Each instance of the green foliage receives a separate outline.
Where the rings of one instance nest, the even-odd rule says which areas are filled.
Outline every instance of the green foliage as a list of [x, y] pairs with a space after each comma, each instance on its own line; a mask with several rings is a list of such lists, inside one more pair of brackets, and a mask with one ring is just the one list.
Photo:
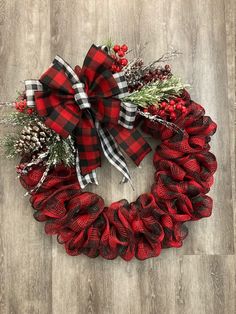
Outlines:
[[[75, 150], [73, 140], [71, 137], [64, 139], [59, 136], [55, 134], [47, 145], [48, 145], [47, 150], [48, 148], [48, 157], [47, 164], [50, 164], [54, 166], [58, 164], [62, 163], [68, 166], [73, 166], [75, 163]], [[0, 145], [3, 149], [5, 153], [7, 158], [13, 158], [17, 156], [18, 154], [15, 149], [15, 145], [19, 138], [19, 135], [15, 134], [11, 134], [6, 136], [0, 141]], [[33, 153], [34, 151], [30, 152]]]
[[183, 84], [180, 79], [174, 76], [171, 77], [171, 78], [163, 80], [159, 80], [155, 82], [145, 85], [141, 90], [135, 91], [128, 96], [122, 99], [125, 101], [128, 101], [132, 103], [145, 108], [151, 105], [164, 100], [167, 100], [172, 97], [176, 97], [180, 95], [183, 89], [188, 86], [187, 84]]
[[5, 124], [9, 126], [23, 126], [35, 120], [36, 118], [39, 119], [39, 117], [34, 114], [30, 115], [26, 113], [17, 111], [13, 111], [4, 118], [0, 120], [0, 124]]
[[5, 154], [7, 158], [12, 158], [16, 156], [17, 156], [17, 154], [14, 146], [16, 142], [19, 139], [19, 135], [15, 134], [8, 134], [10, 135], [6, 135], [3, 139], [2, 138], [0, 142], [0, 146], [5, 152]]
[[111, 38], [109, 38], [105, 44], [105, 46], [109, 49], [110, 49], [114, 46], [113, 42]]
[[62, 163], [67, 166], [73, 166], [75, 163], [75, 151], [73, 139], [69, 136], [68, 138], [64, 139], [57, 135], [55, 135], [51, 143], [48, 148], [49, 150], [49, 155], [48, 159], [47, 164], [50, 164], [54, 166], [58, 164]]

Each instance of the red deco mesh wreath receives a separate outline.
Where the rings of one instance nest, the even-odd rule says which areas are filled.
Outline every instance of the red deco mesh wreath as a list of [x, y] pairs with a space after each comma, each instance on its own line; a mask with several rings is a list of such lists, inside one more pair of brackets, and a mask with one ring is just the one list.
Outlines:
[[[30, 201], [35, 211], [34, 218], [41, 222], [45, 222], [45, 230], [48, 235], [57, 235], [58, 242], [64, 245], [67, 253], [71, 255], [85, 254], [90, 257], [102, 256], [107, 259], [113, 259], [119, 256], [128, 261], [135, 257], [142, 260], [159, 255], [162, 248], [175, 247], [181, 247], [184, 239], [187, 235], [187, 229], [183, 222], [195, 220], [210, 216], [212, 211], [212, 199], [207, 195], [213, 182], [213, 175], [216, 170], [217, 165], [215, 157], [210, 151], [210, 138], [216, 130], [216, 124], [205, 113], [203, 107], [191, 100], [186, 91], [184, 97], [186, 104], [186, 111], [177, 117], [175, 124], [184, 130], [178, 133], [162, 124], [156, 123], [142, 117], [140, 123], [144, 132], [161, 141], [156, 147], [153, 158], [154, 170], [154, 182], [150, 192], [142, 194], [132, 203], [122, 200], [112, 203], [109, 207], [105, 206], [103, 198], [99, 195], [83, 191], [78, 182], [75, 167], [68, 167], [60, 165], [51, 170], [40, 188], [36, 191], [31, 193]], [[20, 180], [23, 186], [29, 191], [36, 186], [42, 176], [45, 169], [41, 166], [35, 165], [26, 175], [22, 174]]]

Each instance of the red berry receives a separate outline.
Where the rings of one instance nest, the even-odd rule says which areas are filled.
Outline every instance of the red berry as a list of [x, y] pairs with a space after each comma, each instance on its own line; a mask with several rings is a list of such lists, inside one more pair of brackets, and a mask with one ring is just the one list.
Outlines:
[[116, 44], [117, 45], [114, 45], [113, 49], [116, 53], [117, 52], [120, 50], [120, 46]]
[[175, 104], [175, 102], [172, 98], [169, 102], [169, 105], [174, 106]]
[[185, 103], [187, 102], [182, 99], [180, 101], [180, 103], [183, 105], [187, 104]]
[[144, 108], [143, 111], [143, 112], [147, 113], [145, 112], [148, 112], [148, 108]]
[[161, 106], [164, 110], [165, 107], [166, 109], [167, 103], [163, 101], [161, 104]]
[[165, 111], [163, 110], [159, 110], [158, 115], [162, 117], [166, 116], [165, 115]]
[[26, 108], [27, 104], [26, 105], [26, 100], [24, 100], [22, 101], [16, 102], [15, 105], [16, 109], [22, 111]]
[[116, 68], [115, 72], [120, 72], [121, 70], [122, 69], [118, 66], [116, 66]]
[[183, 112], [181, 113], [186, 113], [187, 110], [186, 107], [182, 107], [181, 111]]
[[176, 118], [176, 113], [174, 112], [173, 111], [170, 115], [170, 119], [173, 120], [177, 119]]
[[154, 110], [153, 115], [158, 115], [159, 113], [159, 112], [158, 108], [154, 108], [156, 109]]
[[178, 110], [182, 110], [182, 104], [181, 103], [177, 103], [176, 106], [177, 111]]
[[111, 66], [112, 72], [116, 72], [116, 65], [114, 64], [112, 64], [112, 68]]
[[124, 51], [125, 52], [129, 51], [128, 50], [128, 46], [125, 44], [123, 44], [120, 49]]
[[123, 57], [125, 54], [123, 50], [119, 50], [118, 52], [118, 56], [121, 57]]
[[33, 109], [32, 108], [29, 108], [28, 107], [27, 112], [30, 116], [33, 112]]
[[125, 58], [121, 59], [120, 58], [120, 62], [122, 66], [126, 66], [128, 64], [128, 60]]
[[151, 105], [148, 107], [148, 111], [152, 114], [155, 114], [156, 110], [156, 106], [155, 105]]
[[169, 112], [174, 112], [174, 107], [173, 106], [169, 106], [168, 109]]

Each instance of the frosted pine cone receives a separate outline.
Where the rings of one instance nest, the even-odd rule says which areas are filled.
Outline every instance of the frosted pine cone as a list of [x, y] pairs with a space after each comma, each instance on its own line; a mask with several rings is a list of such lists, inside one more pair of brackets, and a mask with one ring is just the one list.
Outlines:
[[38, 119], [36, 119], [32, 122], [31, 122], [23, 128], [20, 137], [16, 142], [14, 146], [16, 150], [16, 152], [22, 155], [27, 154], [25, 153], [37, 152], [43, 149], [50, 141], [52, 137], [53, 133], [53, 131], [46, 126], [43, 122]]
[[136, 86], [140, 85], [140, 82], [143, 75], [143, 60], [141, 59], [136, 59], [134, 60], [128, 64], [129, 65], [125, 68], [124, 73], [127, 83], [129, 88], [132, 88]]

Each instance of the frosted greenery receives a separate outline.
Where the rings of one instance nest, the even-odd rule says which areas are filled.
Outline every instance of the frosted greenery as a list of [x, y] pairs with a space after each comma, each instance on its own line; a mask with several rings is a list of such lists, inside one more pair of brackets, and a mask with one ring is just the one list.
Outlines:
[[188, 87], [190, 85], [185, 84], [184, 85], [180, 79], [180, 78], [173, 76], [172, 77], [165, 80], [159, 80], [155, 82], [150, 83], [144, 86], [141, 90], [135, 91], [128, 96], [122, 99], [124, 100], [145, 108], [149, 106], [150, 105], [172, 98], [176, 97], [180, 95], [184, 88]]

